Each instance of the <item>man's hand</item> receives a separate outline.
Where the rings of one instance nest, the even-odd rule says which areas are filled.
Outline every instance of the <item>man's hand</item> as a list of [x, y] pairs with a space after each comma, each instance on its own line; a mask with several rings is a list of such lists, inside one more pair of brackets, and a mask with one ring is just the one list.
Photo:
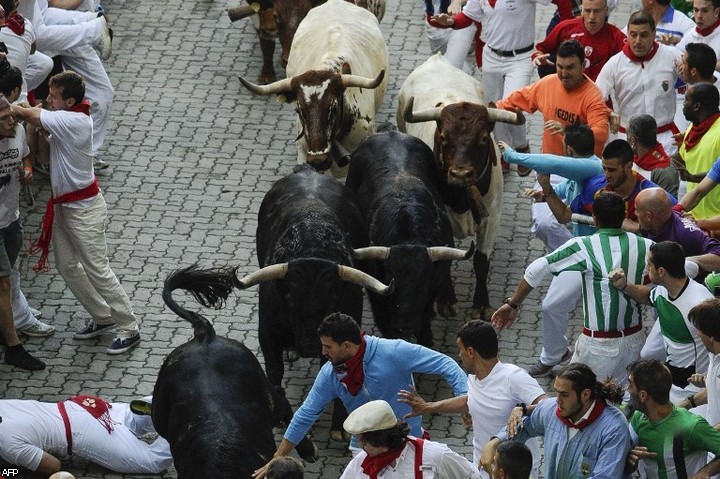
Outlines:
[[665, 45], [674, 46], [680, 41], [681, 37], [676, 36], [669, 33], [662, 33], [657, 36], [657, 41]]
[[544, 129], [553, 134], [564, 134], [564, 126], [561, 122], [554, 120], [549, 120], [544, 123]]
[[499, 140], [496, 142], [501, 154], [504, 155], [506, 150], [508, 149], [512, 149], [509, 144], [501, 140]]
[[688, 382], [692, 384], [697, 387], [703, 388], [706, 387], [706, 375], [701, 373], [694, 373], [688, 378]]
[[639, 462], [642, 459], [654, 459], [658, 454], [648, 451], [647, 447], [641, 446], [635, 446], [628, 454], [626, 461], [626, 471], [632, 472], [636, 470]]
[[536, 190], [532, 188], [525, 188], [523, 192], [524, 196], [532, 199], [533, 201], [538, 202], [543, 202], [543, 194], [542, 190]]
[[412, 417], [421, 416], [429, 412], [428, 408], [428, 404], [417, 392], [414, 386], [410, 385], [410, 390], [400, 390], [398, 393], [398, 401], [409, 405], [412, 410], [403, 417], [403, 421]]
[[492, 325], [495, 329], [500, 330], [511, 326], [517, 316], [517, 311], [508, 304], [504, 304], [496, 310], [491, 317], [491, 321]]
[[517, 434], [518, 434], [523, 425], [523, 411], [521, 407], [514, 407], [508, 419], [507, 426], [507, 434], [509, 439], [512, 439]]
[[488, 474], [492, 475], [492, 465], [494, 461], [495, 452], [497, 448], [501, 442], [499, 438], [493, 438], [485, 444], [483, 448], [480, 460], [479, 468], [484, 469]]
[[550, 58], [550, 53], [541, 53], [539, 54], [534, 56], [532, 61], [534, 66], [539, 67], [539, 66], [548, 65], [554, 65], [554, 63], [548, 59]]
[[620, 115], [615, 112], [611, 111], [608, 118], [609, 124], [609, 129], [610, 133], [615, 134], [617, 134], [619, 130], [620, 126]]
[[613, 285], [616, 289], [621, 290], [627, 286], [627, 281], [624, 270], [621, 268], [611, 270], [608, 275], [608, 279]]
[[445, 14], [441, 13], [442, 14], [436, 14], [431, 17], [431, 20], [435, 22], [444, 27], [451, 27], [455, 24], [452, 15]]

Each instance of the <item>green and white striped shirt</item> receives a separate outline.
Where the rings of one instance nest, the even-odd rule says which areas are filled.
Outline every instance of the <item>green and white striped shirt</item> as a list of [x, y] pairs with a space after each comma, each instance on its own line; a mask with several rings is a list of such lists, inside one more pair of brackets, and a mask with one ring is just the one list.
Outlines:
[[639, 324], [641, 320], [639, 306], [627, 296], [613, 287], [608, 279], [609, 272], [617, 268], [623, 268], [629, 283], [642, 284], [646, 266], [646, 260], [652, 241], [620, 229], [601, 228], [593, 235], [573, 238], [553, 252], [536, 260], [527, 267], [524, 278], [532, 288], [539, 286], [547, 273], [558, 274], [564, 271], [579, 271], [583, 273], [582, 277], [584, 317], [584, 327], [596, 331], [620, 331]]

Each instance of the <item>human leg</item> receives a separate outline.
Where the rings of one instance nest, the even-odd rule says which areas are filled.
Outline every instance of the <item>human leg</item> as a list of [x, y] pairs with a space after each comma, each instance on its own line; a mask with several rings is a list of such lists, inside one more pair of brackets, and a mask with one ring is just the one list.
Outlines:
[[559, 224], [552, 212], [546, 203], [532, 203], [532, 217], [531, 232], [545, 244], [548, 252], [553, 251], [572, 238], [571, 232], [563, 225]]
[[461, 69], [468, 73], [470, 72], [470, 68], [467, 62], [468, 53], [472, 45], [477, 27], [473, 24], [466, 28], [458, 30], [451, 30], [447, 40], [447, 46], [444, 55], [447, 60], [457, 68]]
[[[62, 217], [64, 235], [70, 233], [79, 269], [87, 282], [85, 287], [90, 293], [94, 293], [90, 305], [96, 300], [99, 307], [95, 312], [105, 312], [109, 310], [109, 315], [116, 324], [118, 335], [128, 337], [136, 334], [138, 330], [138, 325], [128, 297], [117, 278], [111, 269], [109, 262], [105, 232], [107, 220], [107, 208], [103, 197], [100, 193], [96, 198], [93, 205], [87, 208], [58, 208], [62, 212], [55, 218]], [[96, 317], [93, 311], [87, 310], [90, 314]]]
[[53, 25], [43, 23], [39, 25], [35, 32], [36, 34], [36, 48], [40, 51], [50, 56], [58, 54], [63, 54], [68, 50], [83, 46], [100, 44], [102, 38], [103, 30], [105, 26], [105, 20], [101, 17], [92, 19], [93, 20], [75, 24]]
[[14, 323], [16, 331], [32, 337], [43, 337], [52, 335], [55, 331], [55, 327], [44, 323], [38, 320], [32, 312], [25, 296], [20, 289], [20, 275], [18, 270], [17, 261], [11, 270], [10, 276], [11, 290], [11, 298]]
[[574, 271], [567, 271], [554, 276], [542, 304], [543, 347], [540, 356], [540, 361], [543, 365], [552, 366], [559, 364], [567, 351], [568, 343], [566, 333], [569, 322], [570, 315], [576, 307], [581, 297], [582, 282], [581, 273]]
[[24, 79], [27, 85], [27, 91], [31, 91], [35, 89], [46, 79], [53, 69], [53, 59], [41, 52], [37, 51], [28, 57], [27, 67], [25, 72]]

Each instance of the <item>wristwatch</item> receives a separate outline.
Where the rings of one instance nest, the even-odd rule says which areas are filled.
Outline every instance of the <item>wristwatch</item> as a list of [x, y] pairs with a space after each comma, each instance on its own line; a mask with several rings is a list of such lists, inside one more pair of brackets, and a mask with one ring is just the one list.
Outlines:
[[519, 305], [512, 302], [511, 299], [512, 298], [507, 298], [504, 302], [504, 304], [506, 304], [510, 306], [513, 310], [517, 310], [519, 309]]

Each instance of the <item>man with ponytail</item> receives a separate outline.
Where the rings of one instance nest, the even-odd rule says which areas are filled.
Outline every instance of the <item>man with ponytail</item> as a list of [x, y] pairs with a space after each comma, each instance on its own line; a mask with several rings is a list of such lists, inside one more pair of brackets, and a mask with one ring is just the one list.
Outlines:
[[[602, 478], [623, 478], [626, 457], [631, 448], [631, 440], [626, 419], [621, 411], [611, 404], [622, 401], [623, 389], [611, 382], [600, 383], [590, 367], [581, 363], [572, 363], [561, 369], [553, 385], [558, 397], [541, 401], [523, 421], [519, 430], [511, 440], [523, 442], [532, 437], [544, 436], [544, 454], [546, 466], [545, 477], [549, 479]], [[481, 459], [481, 466], [489, 471], [498, 445], [509, 439], [508, 430], [505, 428], [486, 444]]]

